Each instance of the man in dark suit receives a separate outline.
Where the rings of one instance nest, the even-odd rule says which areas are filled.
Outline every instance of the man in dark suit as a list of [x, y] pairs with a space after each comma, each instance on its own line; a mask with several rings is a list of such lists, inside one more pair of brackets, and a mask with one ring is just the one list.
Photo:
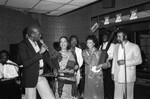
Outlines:
[[36, 89], [37, 89], [41, 97], [41, 99], [55, 99], [54, 95], [45, 77], [40, 76], [42, 73], [43, 75], [43, 67], [46, 60], [49, 64], [53, 65], [50, 63], [50, 59], [49, 56], [48, 58], [46, 53], [47, 47], [45, 44], [41, 44], [39, 41], [41, 37], [41, 33], [40, 28], [36, 25], [31, 25], [33, 26], [29, 26], [27, 30], [28, 37], [19, 44], [19, 53], [21, 60], [23, 64], [22, 79], [22, 85], [25, 89], [25, 98], [28, 99], [36, 99]]

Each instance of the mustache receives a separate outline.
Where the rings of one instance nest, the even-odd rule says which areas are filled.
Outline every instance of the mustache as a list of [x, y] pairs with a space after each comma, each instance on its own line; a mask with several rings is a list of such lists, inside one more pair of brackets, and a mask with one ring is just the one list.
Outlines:
[[122, 41], [121, 40], [117, 40], [117, 43], [122, 43]]

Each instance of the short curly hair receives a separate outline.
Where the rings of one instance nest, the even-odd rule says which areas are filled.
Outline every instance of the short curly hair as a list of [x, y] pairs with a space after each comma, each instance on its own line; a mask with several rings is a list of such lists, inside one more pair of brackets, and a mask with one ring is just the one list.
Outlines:
[[86, 43], [88, 40], [92, 40], [95, 44], [95, 47], [99, 46], [98, 45], [98, 40], [95, 35], [88, 35], [86, 39]]

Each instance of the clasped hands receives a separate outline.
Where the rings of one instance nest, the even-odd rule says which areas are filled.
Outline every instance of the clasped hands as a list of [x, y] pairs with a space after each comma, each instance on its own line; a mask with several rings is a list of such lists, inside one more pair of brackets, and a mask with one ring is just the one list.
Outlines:
[[74, 70], [68, 69], [62, 69], [64, 70], [59, 70], [60, 73], [67, 73], [65, 72], [70, 73], [74, 73]]
[[71, 74], [75, 73], [76, 76], [76, 74], [75, 70], [76, 72], [79, 68], [79, 66], [77, 65], [73, 68], [75, 69], [64, 69], [54, 70], [54, 74], [55, 76], [62, 75], [65, 73], [70, 73]]
[[94, 72], [100, 72], [103, 65], [101, 64], [97, 66], [93, 66], [91, 70]]
[[78, 71], [79, 66], [77, 65], [73, 68], [75, 69], [67, 69], [67, 68], [65, 69], [61, 69], [57, 72], [62, 73], [74, 73], [77, 69]]
[[92, 69], [93, 72], [100, 72], [102, 68], [103, 69], [106, 69], [108, 64], [107, 63], [103, 63], [96, 66], [93, 66]]

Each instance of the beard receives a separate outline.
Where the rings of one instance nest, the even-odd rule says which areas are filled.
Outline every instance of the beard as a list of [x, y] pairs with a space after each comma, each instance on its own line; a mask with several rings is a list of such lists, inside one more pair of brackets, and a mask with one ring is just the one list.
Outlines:
[[121, 40], [117, 40], [117, 42], [121, 44], [123, 42]]

